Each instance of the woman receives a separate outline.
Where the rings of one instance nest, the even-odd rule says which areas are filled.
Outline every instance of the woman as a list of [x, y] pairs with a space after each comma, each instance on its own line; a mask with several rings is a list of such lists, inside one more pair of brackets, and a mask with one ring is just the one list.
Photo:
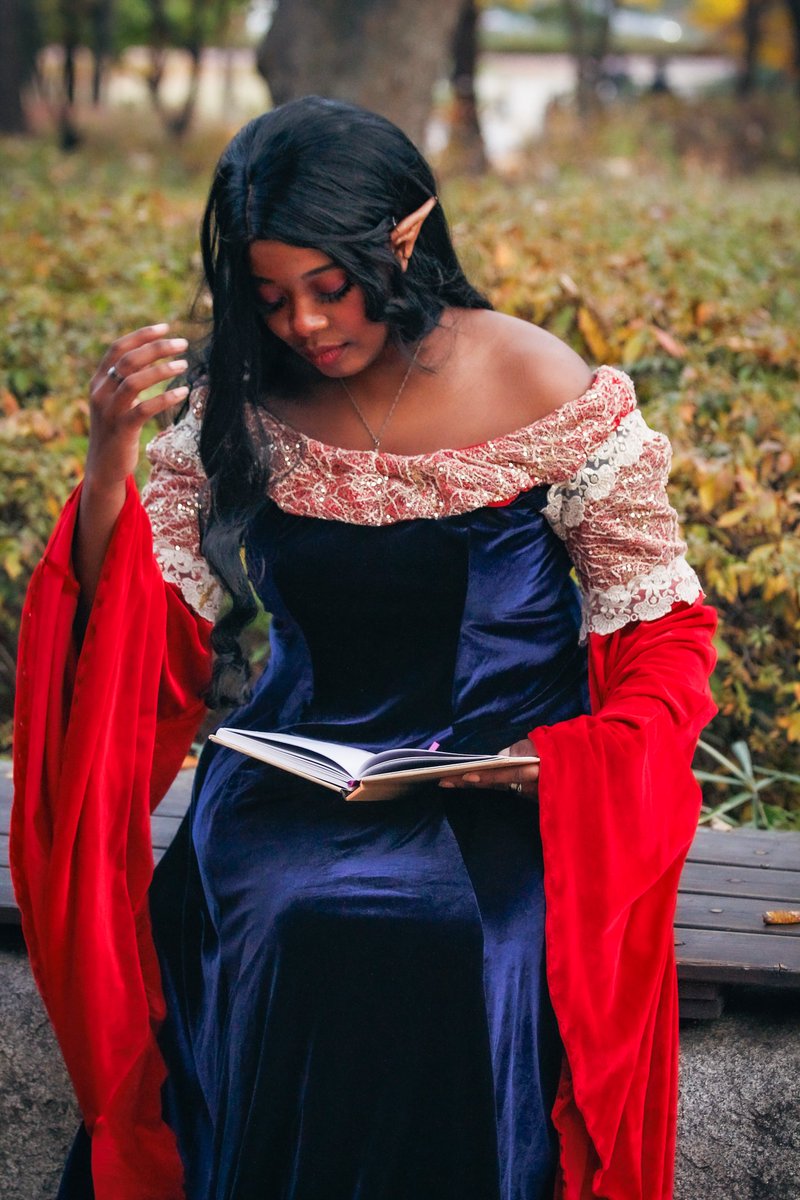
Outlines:
[[[133, 332], [112, 345], [92, 382], [92, 430], [84, 484], [68, 506], [32, 586], [24, 618], [12, 859], [32, 962], [76, 1086], [85, 1124], [62, 1185], [62, 1197], [380, 1200], [660, 1200], [671, 1195], [676, 1099], [676, 990], [671, 925], [679, 872], [697, 820], [698, 798], [689, 763], [698, 732], [713, 711], [707, 688], [713, 627], [664, 493], [670, 450], [637, 413], [630, 379], [608, 366], [594, 371], [545, 331], [494, 312], [460, 271], [428, 165], [395, 126], [358, 108], [308, 97], [251, 122], [224, 151], [212, 185], [201, 238], [215, 326], [184, 416], [149, 447], [153, 470], [141, 505], [131, 481], [142, 423], [186, 398], [185, 387], [139, 402], [142, 391], [186, 368], [164, 325]], [[248, 674], [238, 638], [256, 610], [253, 588], [272, 614], [270, 666], [228, 724], [290, 731], [370, 747], [439, 743], [445, 748], [539, 754], [541, 764], [470, 776], [392, 803], [354, 804], [220, 747], [205, 747], [189, 816], [151, 883], [148, 812], [165, 790], [203, 713], [202, 698], [241, 705]], [[71, 632], [76, 621], [84, 639], [76, 663]]]

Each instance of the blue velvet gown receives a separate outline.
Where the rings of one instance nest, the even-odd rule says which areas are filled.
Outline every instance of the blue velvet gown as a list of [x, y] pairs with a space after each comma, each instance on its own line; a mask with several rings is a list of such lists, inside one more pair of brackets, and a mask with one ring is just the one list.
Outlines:
[[[184, 1159], [188, 1200], [551, 1200], [557, 1151], [550, 1118], [562, 1053], [545, 981], [542, 861], [535, 804], [511, 792], [425, 788], [398, 802], [356, 802], [209, 743], [201, 759], [191, 811], [153, 878], [151, 906], [169, 1013], [160, 1038], [169, 1070], [163, 1103]], [[251, 701], [225, 724], [298, 733], [375, 749], [440, 743], [443, 749], [491, 753], [520, 739], [536, 726], [571, 718], [587, 710], [586, 658], [578, 644], [579, 604], [565, 549], [542, 515], [547, 489], [538, 486], [509, 503], [452, 517], [367, 526], [288, 514], [270, 502], [247, 539], [248, 570], [272, 620], [270, 661]], [[62, 1200], [90, 1196], [85, 1138], [74, 1150], [60, 1192]]]

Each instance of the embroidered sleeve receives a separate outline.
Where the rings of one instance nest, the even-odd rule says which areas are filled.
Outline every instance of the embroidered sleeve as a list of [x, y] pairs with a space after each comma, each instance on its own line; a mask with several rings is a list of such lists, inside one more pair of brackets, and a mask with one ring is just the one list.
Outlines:
[[685, 558], [686, 545], [679, 536], [677, 515], [668, 502], [666, 487], [672, 454], [667, 437], [648, 428], [638, 409], [628, 414], [606, 440], [591, 452], [583, 466], [568, 480], [550, 487], [544, 513], [557, 534], [565, 541], [576, 569], [583, 594], [584, 615], [582, 633], [610, 634], [632, 621], [655, 620], [667, 614], [676, 601], [694, 602], [702, 593], [700, 583]]
[[152, 466], [150, 477], [142, 493], [142, 502], [151, 523], [155, 555], [165, 580], [177, 586], [187, 604], [201, 616], [214, 622], [224, 593], [200, 551], [199, 509], [201, 489], [205, 481], [199, 451], [200, 417], [204, 395], [203, 388], [197, 388], [191, 393], [189, 410], [186, 417], [157, 436], [145, 449]]

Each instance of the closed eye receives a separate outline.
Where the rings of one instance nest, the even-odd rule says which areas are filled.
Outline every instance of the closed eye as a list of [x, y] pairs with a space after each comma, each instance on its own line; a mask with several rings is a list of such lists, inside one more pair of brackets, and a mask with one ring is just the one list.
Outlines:
[[[334, 303], [344, 298], [352, 288], [352, 280], [347, 279], [340, 287], [332, 291], [316, 290], [316, 297], [321, 303], [326, 304]], [[256, 308], [259, 313], [266, 316], [272, 315], [281, 309], [286, 302], [286, 298], [282, 297], [274, 301], [267, 301], [257, 296], [256, 301]]]

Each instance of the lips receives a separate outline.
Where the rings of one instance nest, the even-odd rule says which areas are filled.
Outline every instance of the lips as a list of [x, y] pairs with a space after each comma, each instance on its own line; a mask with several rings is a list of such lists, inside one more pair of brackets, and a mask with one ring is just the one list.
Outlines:
[[319, 347], [313, 350], [308, 349], [303, 352], [316, 367], [324, 367], [333, 365], [340, 359], [346, 348], [346, 344], [341, 344], [323, 347]]

